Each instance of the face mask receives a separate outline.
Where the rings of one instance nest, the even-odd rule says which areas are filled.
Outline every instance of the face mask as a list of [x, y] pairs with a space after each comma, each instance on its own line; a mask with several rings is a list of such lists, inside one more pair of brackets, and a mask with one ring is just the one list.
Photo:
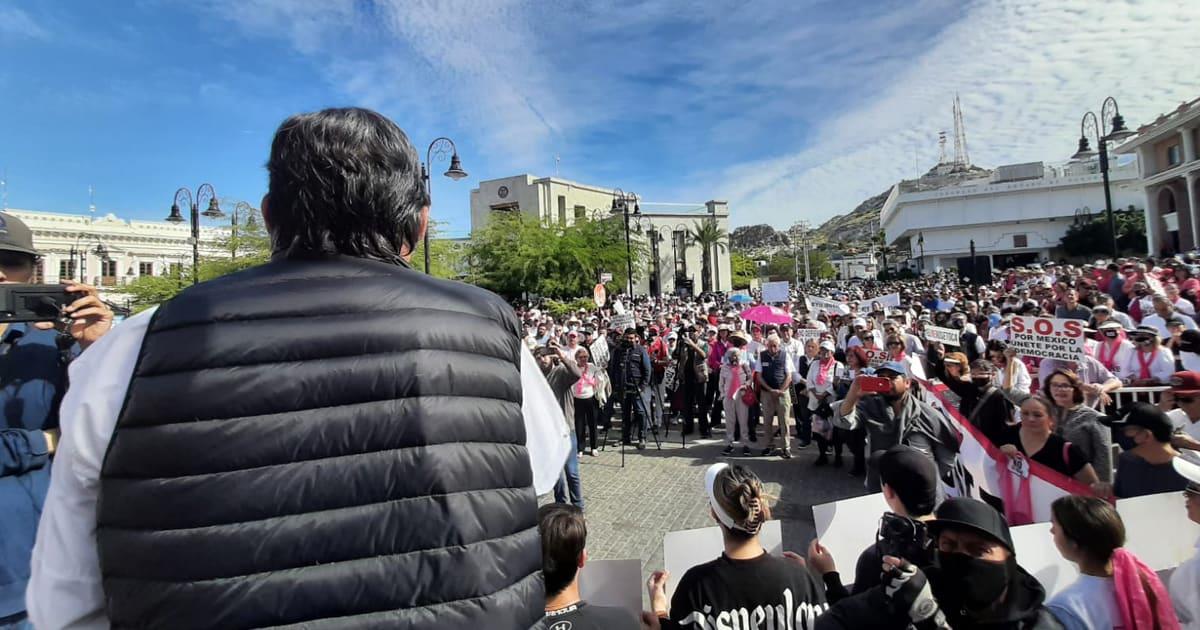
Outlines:
[[1128, 451], [1137, 447], [1138, 445], [1135, 438], [1128, 436], [1123, 431], [1115, 432], [1114, 439], [1123, 451]]
[[964, 610], [981, 610], [987, 608], [1000, 598], [1009, 582], [1010, 572], [1015, 574], [1015, 558], [1011, 555], [1007, 562], [997, 562], [984, 560], [958, 553], [939, 553], [936, 558], [935, 566], [930, 568], [929, 575], [935, 595], [944, 610], [951, 614]]
[[985, 389], [991, 385], [992, 381], [990, 374], [989, 376], [972, 376], [971, 381], [973, 385], [981, 390]]

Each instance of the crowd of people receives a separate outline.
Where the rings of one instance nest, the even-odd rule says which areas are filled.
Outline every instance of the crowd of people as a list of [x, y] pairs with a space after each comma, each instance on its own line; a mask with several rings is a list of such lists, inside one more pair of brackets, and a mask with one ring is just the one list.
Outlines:
[[[1191, 258], [1124, 259], [1077, 267], [1052, 263], [999, 272], [991, 283], [971, 284], [948, 272], [895, 281], [817, 282], [797, 288], [772, 320], [753, 321], [746, 309], [762, 296], [623, 297], [606, 308], [553, 316], [537, 303], [510, 304], [485, 290], [420, 274], [408, 264], [429, 223], [429, 201], [416, 152], [399, 126], [373, 111], [348, 107], [292, 116], [275, 133], [267, 163], [268, 190], [260, 205], [275, 251], [270, 263], [208, 282], [118, 324], [94, 288], [71, 283], [65, 290], [77, 296], [54, 321], [0, 324], [0, 437], [0, 628], [244, 628], [274, 626], [517, 628], [657, 627], [908, 628], [1200, 627], [1200, 559], [1178, 567], [1167, 586], [1123, 548], [1123, 524], [1106, 499], [1183, 491], [1190, 520], [1200, 523], [1200, 466], [1184, 454], [1200, 448], [1200, 335], [1193, 318], [1200, 281]], [[647, 585], [651, 608], [641, 619], [581, 601], [577, 574], [586, 563], [585, 489], [579, 461], [606, 447], [612, 431], [634, 452], [659, 445], [673, 430], [703, 447], [723, 438], [722, 460], [708, 467], [703, 487], [725, 547], [719, 558], [687, 570], [667, 599], [670, 575], [655, 571]], [[889, 501], [877, 541], [858, 558], [855, 584], [843, 585], [831, 554], [815, 540], [805, 554], [768, 555], [759, 538], [772, 506], [761, 481], [738, 457], [791, 457], [815, 448], [814, 466], [845, 469]], [[1085, 576], [1053, 599], [1019, 563], [1004, 514], [980, 500], [946, 496], [960, 442], [955, 426], [921, 392], [940, 385], [963, 418], [1012, 460], [1036, 462], [1088, 489], [1053, 504], [1055, 545]], [[1014, 316], [1080, 319], [1089, 336], [1083, 360], [1040, 360], [1009, 347]], [[0, 283], [31, 283], [40, 255], [20, 219], [0, 213]], [[1156, 404], [1115, 404], [1128, 388], [1156, 388]], [[958, 344], [931, 340], [930, 327], [955, 331]], [[538, 508], [538, 496], [552, 493], [556, 502]]]

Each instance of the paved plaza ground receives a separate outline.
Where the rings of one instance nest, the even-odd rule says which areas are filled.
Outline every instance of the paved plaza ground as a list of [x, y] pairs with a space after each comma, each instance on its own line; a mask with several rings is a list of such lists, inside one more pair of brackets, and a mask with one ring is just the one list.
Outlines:
[[[716, 461], [738, 462], [751, 468], [764, 482], [768, 493], [778, 498], [773, 504], [773, 517], [781, 520], [784, 549], [803, 553], [815, 533], [811, 506], [863, 494], [862, 478], [849, 476], [850, 458], [847, 453], [843, 469], [812, 466], [817, 454], [815, 443], [804, 449], [793, 449], [794, 457], [788, 461], [779, 457], [720, 457], [724, 436], [720, 429], [714, 431], [715, 440], [688, 441], [686, 449], [681, 447], [676, 425], [661, 450], [656, 450], [652, 440], [643, 452], [626, 446], [625, 465], [622, 469], [619, 448], [610, 446], [596, 457], [584, 456], [580, 464], [589, 533], [589, 557], [596, 559], [638, 559], [642, 560], [643, 576], [663, 566], [663, 537], [669, 531], [713, 526], [703, 485], [705, 467]], [[619, 430], [613, 430], [611, 439], [614, 444], [618, 441]], [[855, 559], [839, 559], [850, 563]]]

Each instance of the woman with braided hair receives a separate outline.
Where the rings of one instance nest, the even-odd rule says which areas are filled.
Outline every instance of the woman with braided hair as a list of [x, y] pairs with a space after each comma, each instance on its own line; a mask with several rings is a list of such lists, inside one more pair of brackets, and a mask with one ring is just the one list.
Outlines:
[[715, 560], [691, 568], [683, 575], [668, 606], [665, 590], [669, 574], [664, 571], [654, 571], [647, 583], [652, 609], [662, 628], [772, 627], [812, 630], [818, 617], [827, 609], [824, 591], [797, 555], [773, 556], [764, 549], [758, 537], [761, 529], [772, 513], [760, 479], [750, 470], [741, 466], [719, 463], [707, 468], [705, 481], [710, 510], [723, 535], [724, 553]]

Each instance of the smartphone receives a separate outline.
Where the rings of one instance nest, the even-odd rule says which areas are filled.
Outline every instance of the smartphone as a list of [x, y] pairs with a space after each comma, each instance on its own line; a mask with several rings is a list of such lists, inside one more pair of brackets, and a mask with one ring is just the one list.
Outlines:
[[864, 393], [872, 393], [879, 394], [890, 393], [892, 390], [892, 384], [891, 380], [883, 377], [867, 376], [860, 376], [858, 380], [860, 389]]
[[0, 323], [53, 321], [59, 318], [62, 307], [71, 303], [78, 297], [68, 292], [60, 285], [0, 284]]

